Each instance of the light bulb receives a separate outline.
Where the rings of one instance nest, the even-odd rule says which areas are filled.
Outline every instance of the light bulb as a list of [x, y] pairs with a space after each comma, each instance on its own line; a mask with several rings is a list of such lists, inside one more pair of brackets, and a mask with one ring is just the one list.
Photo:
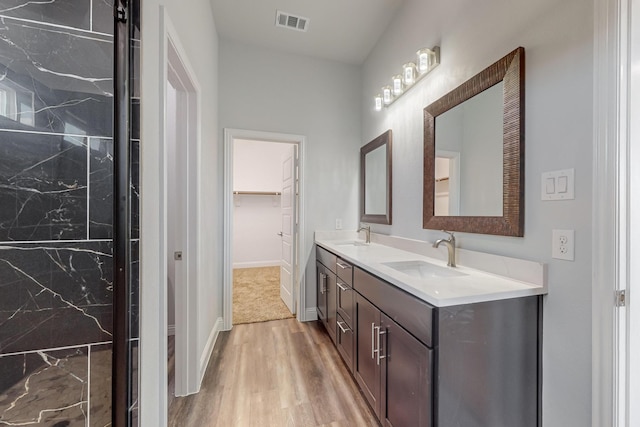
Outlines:
[[429, 71], [432, 66], [434, 54], [433, 50], [426, 48], [424, 48], [417, 51], [417, 64], [418, 62], [417, 68], [419, 73], [422, 74]]
[[403, 80], [402, 75], [397, 75], [392, 78], [393, 86], [393, 92], [395, 96], [399, 96], [403, 91]]
[[383, 101], [382, 97], [379, 93], [375, 98], [375, 110], [377, 111], [382, 111]]
[[416, 67], [414, 63], [410, 62], [403, 65], [403, 77], [404, 83], [407, 87], [408, 86], [412, 85], [415, 81], [415, 71]]
[[393, 97], [392, 90], [391, 86], [386, 86], [382, 88], [382, 94], [384, 105], [389, 105], [393, 101]]

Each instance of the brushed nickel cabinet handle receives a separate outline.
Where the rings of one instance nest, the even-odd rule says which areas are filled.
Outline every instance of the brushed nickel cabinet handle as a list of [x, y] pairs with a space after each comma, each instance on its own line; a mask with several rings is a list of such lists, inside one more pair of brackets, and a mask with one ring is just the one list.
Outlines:
[[336, 262], [336, 265], [341, 268], [344, 269], [351, 269], [352, 267], [352, 266], [348, 264], [344, 264], [340, 262]]
[[375, 323], [372, 323], [371, 326], [371, 358], [374, 359], [375, 359], [375, 332], [376, 326], [375, 328]]
[[352, 289], [349, 287], [344, 286], [344, 284], [343, 284], [338, 281], [337, 283], [337, 287], [342, 291], [348, 291]]
[[387, 331], [382, 330], [379, 326], [378, 328], [377, 341], [377, 351], [376, 349], [377, 357], [377, 365], [380, 365], [380, 360], [386, 358], [386, 356], [381, 355], [381, 336], [387, 334]]
[[348, 332], [352, 330], [351, 329], [347, 327], [346, 329], [343, 325], [344, 323], [345, 322], [338, 321], [337, 324], [340, 329], [341, 330], [343, 334]]
[[322, 294], [326, 293], [326, 283], [327, 275], [323, 273], [320, 273], [321, 281], [320, 293]]

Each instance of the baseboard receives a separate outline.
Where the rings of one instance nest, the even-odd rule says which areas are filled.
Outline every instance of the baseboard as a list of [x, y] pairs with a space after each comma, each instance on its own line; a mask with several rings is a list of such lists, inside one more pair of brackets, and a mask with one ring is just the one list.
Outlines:
[[233, 263], [233, 269], [240, 268], [247, 268], [268, 267], [281, 266], [281, 260], [268, 260], [266, 261], [244, 262]]
[[200, 359], [199, 376], [199, 390], [202, 382], [216, 342], [218, 336], [223, 327], [223, 318], [219, 317], [216, 321], [207, 341], [206, 345]]
[[313, 321], [317, 320], [317, 311], [315, 307], [311, 308], [307, 308], [304, 313], [304, 318], [300, 320], [302, 321]]
[[167, 330], [167, 335], [170, 336], [175, 336], [175, 325], [168, 325]]

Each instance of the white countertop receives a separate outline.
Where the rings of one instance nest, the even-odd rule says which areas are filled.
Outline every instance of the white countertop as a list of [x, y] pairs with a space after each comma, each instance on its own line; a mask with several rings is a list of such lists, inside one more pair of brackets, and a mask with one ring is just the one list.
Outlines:
[[446, 262], [388, 246], [374, 243], [359, 246], [353, 245], [345, 245], [343, 240], [329, 240], [316, 238], [316, 244], [330, 251], [353, 264], [427, 302], [437, 307], [441, 307], [529, 296], [547, 294], [546, 286], [530, 283], [501, 276], [462, 266], [453, 269], [467, 275], [456, 277], [439, 277], [425, 279], [409, 275], [383, 264], [388, 262], [407, 261], [424, 261], [448, 269]]

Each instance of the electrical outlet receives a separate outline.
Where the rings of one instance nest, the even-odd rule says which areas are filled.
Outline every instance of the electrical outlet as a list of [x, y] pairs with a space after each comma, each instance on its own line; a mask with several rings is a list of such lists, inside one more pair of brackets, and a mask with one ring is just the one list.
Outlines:
[[571, 261], [574, 261], [575, 257], [575, 230], [552, 230], [552, 258]]
[[342, 219], [339, 218], [335, 220], [335, 229], [337, 230], [341, 230], [342, 228]]

